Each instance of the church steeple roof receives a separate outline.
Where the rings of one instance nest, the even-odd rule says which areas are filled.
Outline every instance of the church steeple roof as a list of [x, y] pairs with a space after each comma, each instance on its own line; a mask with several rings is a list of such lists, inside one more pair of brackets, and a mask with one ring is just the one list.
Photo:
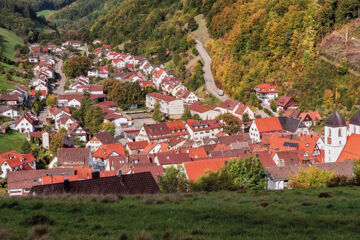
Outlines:
[[350, 125], [351, 124], [355, 125], [360, 126], [360, 110], [359, 110], [351, 117], [350, 121]]
[[336, 110], [326, 121], [326, 122], [325, 126], [330, 127], [345, 127], [346, 125], [346, 123], [344, 119]]

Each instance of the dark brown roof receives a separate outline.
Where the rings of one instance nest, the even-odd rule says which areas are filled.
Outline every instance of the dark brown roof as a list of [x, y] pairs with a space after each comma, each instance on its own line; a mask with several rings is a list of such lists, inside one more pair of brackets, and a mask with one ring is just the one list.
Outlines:
[[278, 155], [279, 159], [283, 161], [282, 164], [285, 166], [294, 165], [298, 165], [299, 163], [299, 155], [297, 151], [282, 151], [275, 153]]
[[95, 137], [103, 144], [112, 144], [117, 143], [114, 137], [108, 132], [104, 131], [104, 132], [99, 133], [94, 136]]
[[209, 152], [208, 156], [211, 157], [217, 157], [215, 158], [224, 157], [232, 157], [236, 158], [239, 157], [243, 158], [248, 156], [248, 150], [250, 149], [232, 149], [234, 150], [229, 150], [215, 151]]
[[57, 154], [58, 162], [58, 166], [68, 167], [81, 166], [89, 166], [90, 150], [89, 148], [59, 148]]
[[158, 153], [157, 156], [158, 160], [160, 165], [175, 164], [180, 164], [186, 162], [191, 161], [189, 154], [185, 153], [163, 152], [165, 153]]
[[250, 141], [250, 137], [249, 134], [236, 134], [228, 136], [223, 136], [219, 137], [217, 143], [219, 144], [223, 144], [229, 146], [233, 143], [239, 142], [243, 142]]
[[157, 123], [155, 124], [144, 124], [143, 126], [150, 140], [160, 139], [169, 138], [171, 137], [171, 131], [167, 125], [168, 124], [162, 123]]
[[346, 126], [346, 122], [345, 121], [340, 114], [336, 111], [326, 120], [326, 122], [325, 126], [330, 127], [344, 127]]
[[53, 194], [56, 195], [69, 193], [72, 194], [99, 194], [103, 195], [108, 194], [154, 194], [160, 192], [159, 188], [150, 172], [141, 172], [143, 173], [138, 173], [127, 175], [118, 176], [84, 180], [67, 182], [63, 183], [44, 185], [35, 186], [31, 189], [30, 194], [37, 195], [49, 195]]
[[43, 183], [39, 180], [43, 177], [50, 175], [56, 176], [61, 175], [72, 175], [76, 174], [74, 169], [70, 169], [58, 168], [59, 169], [40, 170], [36, 170], [16, 171], [8, 172], [7, 179], [8, 189], [29, 189], [33, 186], [39, 185]]
[[[335, 173], [336, 174], [340, 176], [344, 176], [350, 179], [354, 178], [353, 177], [353, 161], [347, 161], [343, 162], [340, 162], [324, 163], [312, 165], [317, 167], [322, 170], [334, 171]], [[266, 171], [268, 176], [272, 179], [287, 179], [292, 175], [296, 175], [299, 170], [299, 169], [309, 167], [306, 165], [292, 165], [294, 166], [273, 167], [265, 168], [265, 172]]]

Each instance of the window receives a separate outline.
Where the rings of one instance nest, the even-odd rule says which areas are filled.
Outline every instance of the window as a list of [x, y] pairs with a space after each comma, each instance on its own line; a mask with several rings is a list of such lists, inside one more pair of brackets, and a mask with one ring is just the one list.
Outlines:
[[342, 135], [341, 129], [339, 129], [338, 134], [339, 137], [343, 136]]

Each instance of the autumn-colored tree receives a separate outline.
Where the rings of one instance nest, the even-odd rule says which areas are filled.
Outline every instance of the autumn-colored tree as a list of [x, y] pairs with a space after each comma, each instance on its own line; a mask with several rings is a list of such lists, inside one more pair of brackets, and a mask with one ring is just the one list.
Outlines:
[[196, 31], [194, 30], [198, 29], [199, 26], [195, 19], [192, 17], [188, 20], [188, 29], [191, 31]]
[[66, 60], [62, 68], [63, 71], [67, 77], [71, 77], [72, 78], [82, 75], [86, 74], [88, 69], [91, 67], [91, 59], [85, 56], [74, 56]]
[[328, 182], [333, 178], [336, 176], [334, 172], [331, 172], [327, 170], [322, 170], [320, 169], [316, 166], [312, 166], [305, 168], [301, 168], [296, 175], [290, 177], [289, 183], [289, 187], [294, 188], [311, 188], [322, 187], [326, 187]]
[[95, 105], [91, 105], [87, 110], [85, 114], [84, 123], [85, 127], [93, 134], [97, 133], [101, 128], [104, 120], [102, 109], [99, 106]]
[[101, 130], [108, 132], [113, 136], [115, 135], [115, 127], [113, 123], [109, 122], [104, 122], [101, 127]]
[[160, 110], [160, 103], [157, 101], [154, 106], [154, 109], [152, 115], [152, 119], [157, 122], [160, 122], [162, 119], [162, 114]]
[[345, 75], [348, 71], [348, 63], [346, 58], [344, 58], [346, 57], [342, 58], [339, 64], [337, 71], [340, 75]]
[[240, 120], [230, 113], [227, 113], [220, 115], [219, 118], [223, 122], [223, 126], [224, 132], [230, 135], [237, 133], [241, 131], [241, 126], [239, 122], [239, 121]]
[[64, 144], [63, 141], [64, 133], [65, 132], [61, 130], [56, 133], [51, 134], [50, 139], [50, 150], [53, 155], [56, 155], [57, 153], [58, 148], [62, 148]]
[[58, 99], [57, 98], [54, 94], [50, 94], [50, 96], [49, 94], [46, 100], [46, 105], [52, 107], [53, 107], [58, 103]]

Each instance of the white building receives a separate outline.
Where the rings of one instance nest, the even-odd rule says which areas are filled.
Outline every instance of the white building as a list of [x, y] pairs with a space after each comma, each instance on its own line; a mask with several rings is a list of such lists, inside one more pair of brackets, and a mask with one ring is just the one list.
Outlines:
[[182, 100], [177, 99], [174, 97], [165, 95], [155, 92], [151, 93], [146, 95], [146, 107], [151, 108], [149, 109], [154, 109], [156, 102], [159, 102], [160, 106], [160, 111], [165, 114], [169, 116], [180, 116], [183, 114], [184, 110], [184, 105]]
[[221, 130], [222, 132], [222, 126], [219, 120], [210, 120], [200, 121], [189, 119], [186, 123], [186, 127], [189, 133], [190, 139], [195, 140], [201, 140], [205, 138], [215, 137]]
[[347, 140], [347, 132], [346, 123], [345, 121], [337, 111], [335, 111], [333, 115], [328, 118], [325, 125], [325, 162], [336, 162], [346, 144]]
[[274, 86], [264, 83], [266, 84], [260, 84], [257, 86], [256, 86], [254, 90], [256, 91], [256, 97], [260, 100], [261, 100], [264, 105], [270, 105], [270, 102], [274, 100], [274, 99], [278, 97], [278, 89]]

